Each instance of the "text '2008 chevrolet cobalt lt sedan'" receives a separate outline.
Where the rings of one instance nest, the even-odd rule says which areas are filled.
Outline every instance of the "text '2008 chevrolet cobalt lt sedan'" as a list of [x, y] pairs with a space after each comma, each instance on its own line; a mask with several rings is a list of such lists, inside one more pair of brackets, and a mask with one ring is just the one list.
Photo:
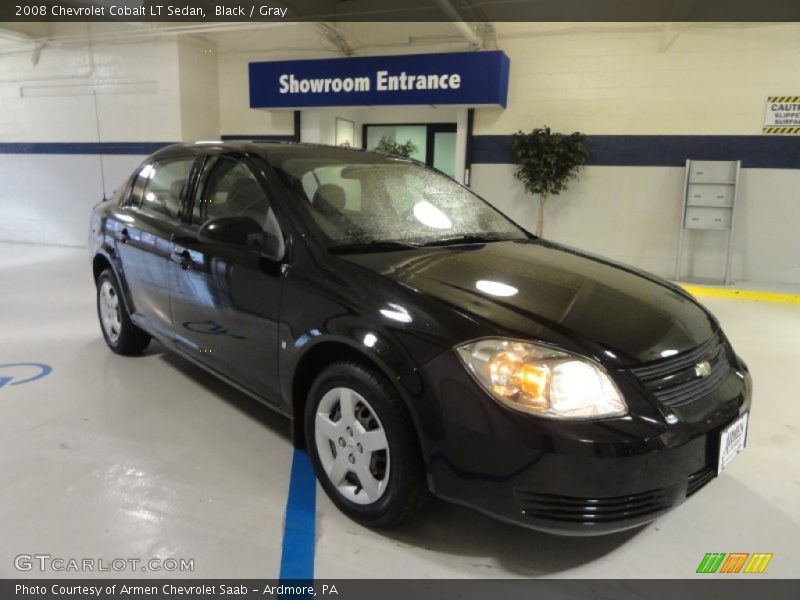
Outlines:
[[652, 520], [714, 478], [744, 447], [751, 394], [750, 376], [711, 314], [678, 287], [646, 273], [534, 237], [460, 184], [413, 161], [369, 152], [306, 145], [221, 143], [171, 146], [149, 157], [109, 201], [99, 203], [92, 214], [91, 241], [99, 318], [107, 344], [118, 354], [140, 353], [153, 338], [293, 419], [295, 444], [307, 447], [321, 485], [338, 508], [357, 521], [374, 526], [397, 524], [419, 510], [429, 492], [508, 521], [543, 530], [571, 534], [594, 534], [626, 529]]

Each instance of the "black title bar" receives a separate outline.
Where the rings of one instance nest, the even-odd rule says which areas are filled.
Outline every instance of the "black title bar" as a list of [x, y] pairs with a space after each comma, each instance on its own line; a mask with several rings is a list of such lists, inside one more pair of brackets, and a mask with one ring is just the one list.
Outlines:
[[791, 600], [800, 597], [800, 580], [787, 580], [745, 577], [720, 579], [712, 575], [702, 578], [679, 580], [575, 580], [553, 579], [521, 580], [355, 580], [349, 579], [301, 581], [201, 579], [137, 580], [113, 579], [78, 579], [0, 580], [0, 598], [22, 600], [84, 600], [88, 599], [123, 600], [148, 598], [193, 600], [227, 598], [246, 600], [281, 598], [303, 598], [319, 600], [434, 600], [484, 600], [488, 598], [540, 598], [550, 600], [595, 600], [603, 598], [617, 600], [705, 600], [709, 598]]
[[794, 0], [448, 0], [449, 8], [436, 0], [357, 0], [346, 2], [327, 0], [242, 1], [216, 0], [31, 0], [12, 0], [0, 3], [0, 21], [51, 21], [96, 22], [107, 21], [166, 22], [279, 22], [283, 21], [340, 22], [445, 21], [460, 20], [472, 22], [530, 21], [549, 22], [767, 22], [800, 21], [800, 2]]

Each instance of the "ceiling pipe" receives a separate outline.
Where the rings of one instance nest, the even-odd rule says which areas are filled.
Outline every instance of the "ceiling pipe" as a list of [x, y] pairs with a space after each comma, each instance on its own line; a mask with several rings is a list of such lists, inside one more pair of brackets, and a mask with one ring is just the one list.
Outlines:
[[322, 35], [335, 46], [336, 46], [337, 50], [346, 56], [352, 56], [354, 51], [345, 34], [336, 26], [330, 23], [318, 23], [317, 26]]
[[[84, 81], [89, 80], [95, 76], [96, 72], [95, 54], [93, 42], [89, 39], [87, 46], [87, 63], [80, 72], [63, 75], [58, 75], [50, 74], [33, 77], [15, 75], [9, 78], [5, 77], [0, 77], [0, 83], [5, 84], [19, 84], [23, 85], [28, 83], [47, 82], [52, 83], [61, 82]], [[32, 62], [34, 67], [37, 66], [42, 50], [52, 43], [39, 39], [34, 38], [31, 40], [35, 45], [32, 52]], [[86, 22], [87, 30], [90, 28], [90, 24]], [[0, 52], [0, 57], [6, 53]], [[27, 53], [32, 50], [26, 50]]]
[[483, 40], [473, 29], [469, 24], [465, 22], [460, 14], [448, 0], [435, 0], [441, 11], [449, 18], [451, 23], [470, 44], [471, 49], [480, 49], [483, 45]]
[[30, 35], [15, 31], [7, 29], [0, 29], [0, 39], [9, 41], [14, 42], [21, 42], [19, 43], [28, 42], [33, 43], [35, 40]]

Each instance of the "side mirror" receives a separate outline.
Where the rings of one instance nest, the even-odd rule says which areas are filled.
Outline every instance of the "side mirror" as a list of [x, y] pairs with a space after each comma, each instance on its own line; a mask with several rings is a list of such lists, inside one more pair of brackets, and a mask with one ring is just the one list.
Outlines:
[[272, 233], [265, 232], [256, 220], [250, 217], [220, 217], [206, 222], [199, 230], [199, 235], [213, 241], [238, 245], [256, 251], [263, 257], [271, 260], [278, 261], [283, 258], [284, 247], [282, 239]]
[[270, 260], [277, 261], [283, 258], [283, 242], [274, 234], [262, 231], [256, 233], [252, 233], [247, 236], [247, 246], [259, 252], [261, 256]]
[[263, 230], [256, 220], [249, 217], [219, 217], [221, 218], [212, 219], [203, 224], [199, 231], [199, 235], [213, 241], [241, 245], [243, 246], [248, 245], [249, 237], [254, 234], [263, 234]]

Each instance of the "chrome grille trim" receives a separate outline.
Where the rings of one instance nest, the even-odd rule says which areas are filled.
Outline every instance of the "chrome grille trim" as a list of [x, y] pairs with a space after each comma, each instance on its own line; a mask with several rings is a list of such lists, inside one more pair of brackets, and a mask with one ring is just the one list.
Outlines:
[[[686, 405], [714, 391], [726, 378], [730, 372], [730, 365], [725, 347], [719, 335], [716, 335], [697, 348], [684, 353], [632, 369], [631, 372], [662, 404], [671, 408]], [[707, 360], [711, 367], [710, 373], [703, 378], [695, 372], [695, 366]]]

